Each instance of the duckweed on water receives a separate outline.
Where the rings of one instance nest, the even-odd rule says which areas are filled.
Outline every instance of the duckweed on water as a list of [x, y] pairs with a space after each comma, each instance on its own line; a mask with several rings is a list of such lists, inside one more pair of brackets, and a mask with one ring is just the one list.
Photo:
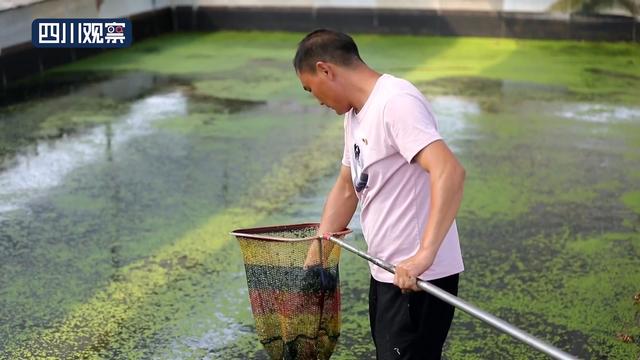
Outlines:
[[623, 194], [621, 199], [624, 204], [631, 209], [637, 214], [640, 215], [640, 191], [633, 191]]
[[[120, 352], [127, 348], [127, 358], [138, 358], [146, 353], [145, 349], [135, 346], [136, 342], [162, 328], [164, 318], [158, 315], [158, 311], [167, 311], [166, 316], [176, 311], [175, 294], [165, 289], [179, 279], [201, 276], [202, 272], [192, 273], [192, 269], [199, 269], [218, 251], [228, 237], [229, 227], [246, 227], [260, 220], [265, 215], [265, 209], [261, 206], [256, 209], [230, 207], [220, 214], [209, 219], [203, 226], [186, 234], [171, 246], [163, 249], [143, 261], [124, 266], [117, 279], [100, 292], [68, 314], [62, 323], [49, 330], [39, 331], [7, 347], [7, 353], [13, 357], [28, 358], [44, 356], [70, 356], [74, 354], [90, 355], [96, 352], [101, 353]], [[302, 153], [292, 155], [255, 187], [269, 206], [271, 212], [282, 206], [283, 200], [300, 191], [306, 184], [306, 178], [296, 182], [274, 181], [282, 174], [291, 172], [298, 160], [303, 159], [308, 164], [315, 164], [308, 176], [326, 171], [333, 162], [326, 158], [315, 158], [319, 154], [325, 153], [328, 137], [321, 136]], [[147, 302], [149, 296], [154, 303], [166, 297], [166, 301], [151, 308]], [[333, 134], [341, 128], [332, 126], [327, 130], [329, 134]], [[258, 199], [252, 197], [250, 201], [240, 199], [239, 204], [252, 203]], [[205, 273], [217, 270], [213, 268], [199, 270]], [[102, 344], [102, 339], [110, 339], [108, 343]], [[145, 328], [138, 328], [136, 324], [143, 324]]]

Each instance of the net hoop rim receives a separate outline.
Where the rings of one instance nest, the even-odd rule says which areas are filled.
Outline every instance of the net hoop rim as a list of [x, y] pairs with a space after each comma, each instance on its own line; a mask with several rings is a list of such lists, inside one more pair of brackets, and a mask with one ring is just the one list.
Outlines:
[[[318, 223], [297, 223], [299, 224], [278, 225], [262, 227], [237, 229], [230, 232], [230, 235], [240, 238], [269, 241], [290, 242], [310, 241], [308, 240], [322, 239], [323, 235], [318, 235], [302, 238], [286, 238], [262, 235], [264, 234], [262, 233], [296, 230], [312, 227], [318, 228], [321, 225]], [[338, 237], [345, 236], [353, 231], [347, 227], [342, 230], [337, 232], [331, 232], [330, 235]]]

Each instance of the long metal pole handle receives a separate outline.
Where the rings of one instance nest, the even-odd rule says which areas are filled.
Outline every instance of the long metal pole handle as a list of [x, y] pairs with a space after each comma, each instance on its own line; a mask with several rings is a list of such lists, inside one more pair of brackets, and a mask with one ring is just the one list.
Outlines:
[[[565, 360], [572, 360], [579, 359], [536, 337], [477, 307], [441, 289], [434, 285], [422, 280], [418, 280], [417, 284], [419, 288], [432, 295], [458, 308], [467, 313], [523, 342], [556, 359]], [[395, 266], [361, 251], [342, 240], [334, 236], [329, 236], [328, 239], [346, 249], [382, 268], [394, 274], [395, 274]]]

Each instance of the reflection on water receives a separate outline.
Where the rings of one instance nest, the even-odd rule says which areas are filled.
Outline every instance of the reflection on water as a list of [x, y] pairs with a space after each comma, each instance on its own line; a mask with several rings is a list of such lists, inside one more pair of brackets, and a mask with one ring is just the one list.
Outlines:
[[468, 127], [472, 125], [465, 119], [469, 116], [477, 115], [482, 111], [478, 103], [472, 99], [448, 95], [436, 96], [430, 101], [438, 122], [439, 129], [445, 139], [456, 140], [469, 132]]
[[174, 77], [141, 71], [121, 73], [101, 72], [80, 72], [58, 73], [49, 74], [44, 77], [35, 78], [30, 81], [16, 84], [0, 93], [0, 106], [8, 106], [27, 102], [71, 95], [76, 95], [105, 97], [120, 101], [132, 100], [163, 87], [184, 84], [188, 84], [188, 80], [180, 77]]
[[166, 117], [186, 114], [186, 106], [187, 102], [185, 97], [180, 91], [167, 94], [150, 96], [133, 104], [129, 113], [115, 123], [92, 129], [86, 133], [64, 137], [60, 139], [48, 142], [39, 142], [11, 160], [11, 167], [0, 173], [0, 213], [15, 209], [47, 189], [58, 185], [69, 172], [98, 158], [103, 156], [107, 145], [113, 150], [117, 150], [121, 145], [137, 137], [149, 134], [152, 130], [152, 123]]
[[558, 111], [558, 115], [565, 118], [588, 122], [599, 123], [633, 122], [640, 122], [640, 108], [617, 105], [599, 104], [583, 103], [581, 104], [569, 104], [562, 106], [562, 110]]

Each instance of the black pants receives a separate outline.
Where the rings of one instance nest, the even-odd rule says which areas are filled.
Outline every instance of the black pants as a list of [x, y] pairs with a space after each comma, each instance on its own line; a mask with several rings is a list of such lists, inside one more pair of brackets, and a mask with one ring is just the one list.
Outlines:
[[[376, 355], [378, 360], [396, 359], [410, 359], [433, 360], [441, 359], [442, 348], [447, 336], [454, 314], [454, 307], [423, 291], [403, 294], [399, 288], [390, 283], [383, 283], [371, 278], [369, 300], [369, 313], [372, 336], [376, 347]], [[457, 295], [459, 275], [457, 274], [429, 281], [429, 282], [452, 294]]]

